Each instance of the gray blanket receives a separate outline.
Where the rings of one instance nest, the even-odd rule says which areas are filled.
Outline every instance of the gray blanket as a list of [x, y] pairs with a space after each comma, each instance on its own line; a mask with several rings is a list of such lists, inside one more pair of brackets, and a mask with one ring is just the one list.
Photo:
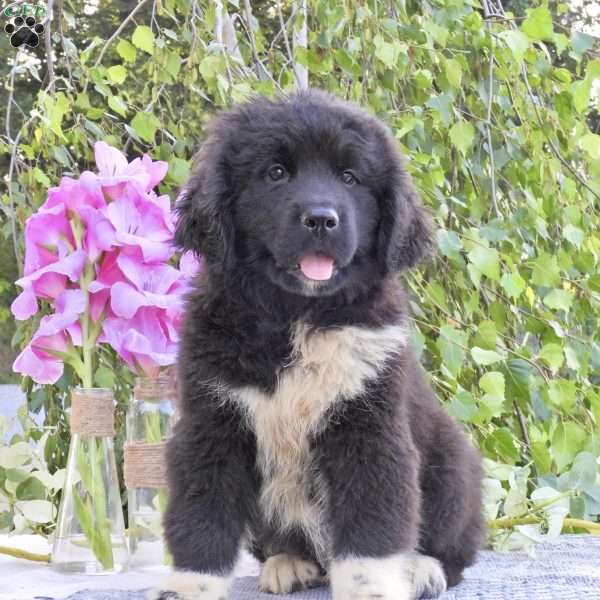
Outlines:
[[[600, 537], [582, 536], [563, 536], [557, 543], [541, 545], [537, 548], [537, 559], [520, 552], [501, 554], [485, 551], [481, 553], [477, 564], [466, 571], [464, 582], [448, 591], [440, 600], [600, 600]], [[266, 595], [259, 592], [255, 578], [248, 577], [235, 580], [231, 599], [239, 600], [330, 600], [330, 594], [326, 588], [285, 596]], [[85, 591], [69, 596], [68, 600], [145, 600], [144, 591]]]

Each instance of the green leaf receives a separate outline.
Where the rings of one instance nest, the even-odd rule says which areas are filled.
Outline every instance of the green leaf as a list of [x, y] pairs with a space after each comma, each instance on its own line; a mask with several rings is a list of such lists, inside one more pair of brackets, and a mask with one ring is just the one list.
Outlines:
[[132, 39], [133, 45], [151, 55], [153, 54], [154, 50], [154, 35], [150, 27], [143, 25], [138, 25], [135, 30], [133, 34]]
[[532, 9], [527, 9], [527, 17], [522, 24], [521, 29], [529, 38], [535, 41], [551, 41], [553, 36], [553, 29], [552, 16], [549, 10], [545, 6]]
[[16, 496], [18, 500], [23, 500], [46, 499], [46, 489], [40, 480], [34, 477], [29, 477], [17, 485], [16, 492]]
[[594, 488], [600, 472], [600, 467], [595, 456], [589, 452], [581, 452], [576, 456], [569, 474], [569, 487], [582, 492], [589, 492]]
[[120, 84], [124, 82], [127, 76], [127, 72], [125, 68], [121, 65], [115, 65], [107, 68], [107, 73], [109, 80], [113, 83]]
[[584, 238], [584, 234], [582, 230], [570, 224], [568, 224], [563, 227], [563, 237], [578, 248], [580, 248], [583, 242]]
[[144, 112], [138, 112], [131, 122], [131, 125], [141, 139], [149, 143], [154, 143], [156, 131], [161, 125], [159, 120], [152, 113]]
[[577, 423], [570, 421], [558, 423], [552, 438], [552, 452], [559, 472], [563, 472], [565, 468], [569, 466], [582, 447], [587, 436], [585, 430]]
[[513, 432], [504, 427], [496, 430], [485, 440], [485, 447], [489, 453], [493, 455], [499, 460], [513, 465], [519, 457], [519, 451], [515, 443], [515, 438]]
[[574, 407], [576, 399], [576, 387], [573, 381], [562, 379], [558, 379], [550, 381], [547, 392], [548, 398], [551, 404], [565, 412], [569, 412]]
[[547, 343], [542, 348], [539, 354], [539, 358], [545, 361], [551, 368], [554, 373], [562, 366], [564, 360], [562, 348], [558, 343]]
[[472, 124], [466, 121], [459, 121], [452, 126], [449, 131], [450, 140], [455, 147], [464, 155], [465, 155], [472, 145], [475, 137], [475, 130]]
[[8, 446], [4, 446], [0, 445], [0, 465], [7, 469], [21, 466], [27, 463], [31, 458], [32, 454], [32, 450], [30, 446], [27, 442], [18, 442]]
[[96, 370], [94, 374], [94, 381], [96, 386], [100, 387], [109, 388], [113, 388], [115, 385], [115, 372], [107, 367], [101, 364]]
[[571, 43], [574, 50], [577, 54], [582, 54], [586, 52], [592, 48], [594, 44], [595, 38], [592, 36], [581, 31], [573, 29], [571, 36]]
[[131, 63], [135, 62], [137, 55], [137, 51], [134, 45], [125, 39], [120, 39], [116, 47], [116, 49], [121, 58], [127, 62]]
[[13, 528], [13, 516], [11, 512], [7, 511], [2, 511], [4, 512], [0, 512], [0, 532], [7, 532]]
[[27, 520], [34, 523], [38, 523], [42, 524], [51, 522], [54, 518], [54, 507], [52, 503], [46, 500], [35, 499], [33, 500], [24, 501], [19, 503], [19, 508]]
[[538, 472], [542, 475], [550, 473], [552, 468], [552, 458], [549, 450], [547, 446], [544, 442], [534, 442], [531, 446], [531, 453]]
[[448, 81], [451, 86], [456, 89], [460, 89], [462, 81], [462, 68], [460, 63], [455, 59], [450, 59], [445, 61], [445, 74]]
[[543, 303], [550, 308], [556, 310], [564, 310], [565, 312], [569, 312], [574, 298], [573, 294], [563, 289], [554, 289], [543, 298]]
[[483, 320], [478, 326], [476, 335], [473, 341], [474, 345], [478, 346], [487, 350], [495, 350], [497, 343], [497, 330], [495, 322], [490, 320]]
[[436, 343], [441, 353], [443, 364], [450, 373], [455, 376], [460, 372], [465, 358], [465, 348], [468, 342], [468, 333], [456, 329], [448, 325], [445, 325], [440, 328], [440, 335]]
[[169, 168], [168, 173], [171, 179], [178, 185], [182, 185], [187, 179], [189, 174], [190, 168], [188, 161], [181, 159], [177, 157], [174, 157], [169, 160]]
[[500, 270], [499, 255], [497, 250], [477, 244], [468, 252], [468, 258], [482, 274], [497, 282], [500, 277]]
[[526, 283], [522, 277], [517, 273], [506, 273], [501, 277], [500, 283], [503, 288], [508, 296], [513, 299], [517, 299], [521, 295], [525, 289]]
[[600, 160], [600, 135], [592, 133], [587, 133], [583, 135], [579, 141], [579, 143], [582, 149], [587, 152], [587, 153], [592, 160]]
[[445, 47], [446, 45], [449, 33], [448, 29], [444, 27], [439, 25], [432, 20], [426, 20], [423, 24], [423, 29], [428, 33], [431, 38], [433, 42], [437, 43], [440, 47]]
[[462, 247], [462, 244], [458, 235], [453, 231], [443, 229], [439, 229], [436, 234], [438, 246], [443, 255], [453, 258], [457, 258]]
[[547, 287], [556, 287], [560, 282], [560, 270], [556, 256], [553, 256], [547, 253], [543, 253], [535, 260], [532, 275], [532, 282], [536, 285]]
[[471, 354], [474, 360], [478, 365], [482, 365], [487, 366], [503, 360], [503, 357], [495, 351], [487, 350], [483, 349], [479, 347], [473, 347], [471, 350]]
[[207, 83], [215, 82], [217, 75], [223, 71], [225, 67], [222, 57], [214, 55], [207, 55], [200, 63], [198, 68], [200, 73]]
[[505, 396], [505, 379], [503, 373], [492, 371], [484, 374], [479, 380], [479, 386], [485, 393], [481, 399], [481, 403], [486, 410], [486, 420], [500, 416], [502, 412]]
[[375, 56], [385, 64], [388, 68], [392, 68], [396, 61], [396, 50], [393, 44], [381, 41], [377, 44], [376, 42]]
[[165, 69], [171, 77], [176, 78], [179, 73], [181, 66], [181, 59], [180, 55], [176, 52], [170, 51], [167, 55], [167, 60], [165, 65]]
[[51, 183], [49, 178], [47, 176], [39, 167], [35, 167], [33, 170], [33, 174], [36, 181], [40, 183], [45, 187], [50, 187]]
[[507, 46], [511, 51], [516, 61], [522, 61], [525, 53], [529, 47], [529, 38], [521, 32], [516, 30], [509, 30], [499, 33], [500, 37], [504, 40]]
[[456, 418], [464, 422], [472, 422], [478, 413], [478, 407], [472, 394], [465, 390], [461, 390], [453, 396], [448, 409], [449, 413]]
[[108, 97], [108, 103], [109, 107], [122, 116], [126, 116], [128, 108], [127, 105], [120, 96], [116, 95], [112, 95]]

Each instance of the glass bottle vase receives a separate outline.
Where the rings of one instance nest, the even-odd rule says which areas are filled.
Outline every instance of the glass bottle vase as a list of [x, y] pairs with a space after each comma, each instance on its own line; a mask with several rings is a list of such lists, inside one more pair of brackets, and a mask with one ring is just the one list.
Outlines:
[[124, 452], [125, 463], [124, 468], [126, 486], [128, 490], [128, 500], [129, 542], [132, 566], [139, 569], [162, 566], [169, 563], [169, 556], [164, 543], [162, 520], [167, 501], [165, 453], [166, 440], [170, 434], [175, 417], [175, 409], [173, 401], [173, 382], [167, 375], [155, 378], [140, 377], [136, 379], [133, 396], [128, 408], [126, 426], [126, 442]]
[[129, 557], [114, 450], [114, 401], [112, 390], [105, 388], [76, 388], [72, 393], [71, 414], [71, 436], [65, 480], [52, 552], [52, 566], [59, 571], [92, 574], [109, 574], [127, 569]]

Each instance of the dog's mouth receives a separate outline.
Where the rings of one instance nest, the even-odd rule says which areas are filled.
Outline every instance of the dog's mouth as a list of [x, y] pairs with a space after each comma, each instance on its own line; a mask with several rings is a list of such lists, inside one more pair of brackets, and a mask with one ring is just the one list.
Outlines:
[[301, 258], [295, 269], [296, 271], [300, 273], [307, 279], [311, 281], [320, 282], [329, 281], [335, 275], [336, 268], [334, 259], [326, 255], [314, 253], [315, 254], [308, 254]]

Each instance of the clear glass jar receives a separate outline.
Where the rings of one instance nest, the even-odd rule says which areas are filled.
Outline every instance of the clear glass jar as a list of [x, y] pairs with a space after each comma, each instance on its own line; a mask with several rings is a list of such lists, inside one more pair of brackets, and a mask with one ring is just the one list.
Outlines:
[[172, 379], [166, 375], [156, 378], [141, 377], [136, 379], [133, 396], [128, 408], [126, 424], [127, 428], [124, 453], [125, 463], [125, 480], [128, 493], [129, 542], [132, 566], [136, 568], [147, 568], [168, 564], [170, 560], [164, 542], [162, 520], [167, 502], [165, 451], [166, 441], [171, 432], [175, 420], [174, 387]]
[[72, 393], [71, 422], [71, 436], [65, 480], [54, 541], [51, 561], [54, 568], [59, 571], [92, 574], [108, 574], [127, 569], [129, 556], [125, 530], [113, 440], [114, 432], [114, 400], [112, 390], [104, 388], [76, 388]]

